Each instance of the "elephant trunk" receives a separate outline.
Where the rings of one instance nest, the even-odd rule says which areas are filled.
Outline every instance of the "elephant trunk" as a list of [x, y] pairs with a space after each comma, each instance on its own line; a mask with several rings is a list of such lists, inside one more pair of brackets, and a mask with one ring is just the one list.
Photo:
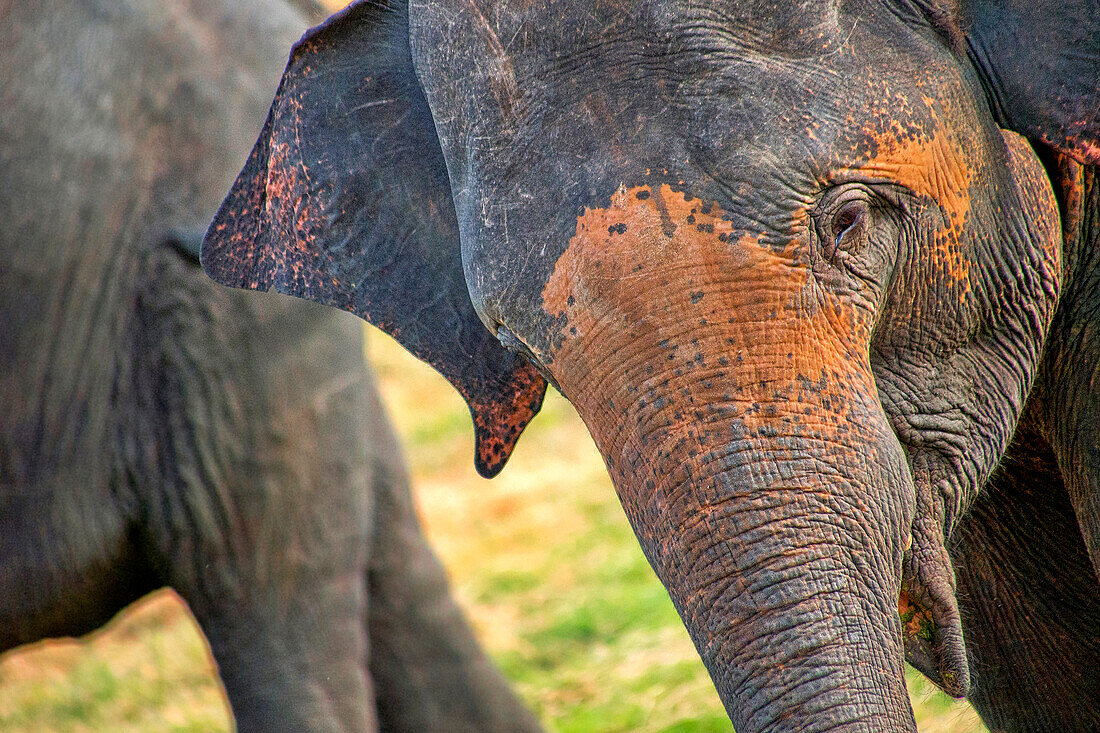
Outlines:
[[[658, 421], [666, 427], [631, 436], [610, 462], [622, 502], [649, 559], [671, 595], [739, 733], [760, 730], [915, 730], [904, 682], [902, 632], [897, 609], [906, 530], [912, 509], [890, 498], [909, 480], [900, 448], [889, 434], [858, 449], [834, 441], [782, 429], [802, 410], [776, 405], [772, 419], [750, 431], [736, 417], [725, 421]], [[707, 433], [745, 433], [718, 449], [705, 450]]]

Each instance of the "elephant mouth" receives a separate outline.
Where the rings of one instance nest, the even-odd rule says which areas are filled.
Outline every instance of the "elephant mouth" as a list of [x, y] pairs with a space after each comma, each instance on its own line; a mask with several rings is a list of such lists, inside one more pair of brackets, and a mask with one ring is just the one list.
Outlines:
[[[937, 557], [922, 562], [917, 558], [931, 554], [916, 547], [911, 547], [906, 553], [901, 590], [898, 605], [906, 661], [947, 694], [956, 698], [964, 698], [969, 692], [969, 671], [962, 631], [961, 619], [954, 589], [954, 574], [949, 559], [945, 562]], [[940, 544], [940, 550], [946, 560], [946, 552]]]

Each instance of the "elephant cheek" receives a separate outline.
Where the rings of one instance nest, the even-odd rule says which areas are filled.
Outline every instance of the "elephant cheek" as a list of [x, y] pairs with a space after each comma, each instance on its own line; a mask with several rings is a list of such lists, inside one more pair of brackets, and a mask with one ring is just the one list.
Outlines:
[[651, 563], [671, 594], [739, 731], [765, 729], [793, 711], [827, 721], [863, 719], [911, 730], [912, 722], [902, 680], [901, 627], [897, 612], [903, 542], [912, 518], [912, 486], [904, 456], [879, 407], [867, 357], [870, 319], [814, 286], [800, 242], [765, 245], [742, 231], [714, 203], [694, 199], [663, 184], [618, 189], [607, 208], [586, 210], [543, 292], [544, 307], [561, 329], [552, 337], [549, 370], [584, 419], [602, 452], [627, 514]]

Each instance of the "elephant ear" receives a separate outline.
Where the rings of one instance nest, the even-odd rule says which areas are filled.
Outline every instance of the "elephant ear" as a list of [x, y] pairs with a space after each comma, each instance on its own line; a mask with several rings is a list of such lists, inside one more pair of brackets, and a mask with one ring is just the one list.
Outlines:
[[350, 311], [389, 333], [408, 350], [437, 369], [466, 399], [475, 423], [477, 470], [489, 478], [501, 470], [523, 428], [540, 408], [547, 384], [524, 358], [505, 350], [479, 319], [471, 303], [463, 271], [456, 218], [444, 161], [428, 105], [413, 71], [408, 39], [407, 10], [398, 3], [359, 1], [305, 34], [294, 48], [263, 130], [246, 164], [206, 234], [201, 253], [203, 269], [216, 281], [229, 286], [285, 293]]
[[1001, 126], [1043, 143], [1085, 164], [1100, 165], [1100, 7], [1092, 0], [962, 0], [961, 14], [966, 25], [969, 53], [978, 67]]

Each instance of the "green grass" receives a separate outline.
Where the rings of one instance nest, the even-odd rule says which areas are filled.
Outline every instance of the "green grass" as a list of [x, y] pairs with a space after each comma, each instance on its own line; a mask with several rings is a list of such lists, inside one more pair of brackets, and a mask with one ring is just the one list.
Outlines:
[[84, 731], [205, 731], [229, 729], [227, 710], [204, 642], [175, 594], [165, 591], [138, 603], [107, 629], [81, 642], [47, 642], [3, 656], [0, 662], [0, 731], [49, 731], [58, 733]]
[[[388, 338], [371, 329], [370, 349], [384, 397], [406, 447], [425, 527], [452, 576], [455, 592], [497, 663], [550, 730], [565, 733], [659, 732], [706, 733], [732, 730], [713, 687], [666, 594], [646, 562], [619, 505], [597, 451], [573, 409], [554, 393], [523, 437], [508, 468], [491, 482], [475, 474], [469, 414], [459, 396], [432, 370], [406, 354]], [[125, 613], [109, 627], [82, 642], [50, 642], [4, 656], [0, 662], [0, 731], [212, 731], [229, 729], [228, 711], [204, 644], [180, 601], [165, 591]], [[918, 723], [924, 733], [984, 731], [969, 706], [949, 699], [913, 672], [908, 677]]]

